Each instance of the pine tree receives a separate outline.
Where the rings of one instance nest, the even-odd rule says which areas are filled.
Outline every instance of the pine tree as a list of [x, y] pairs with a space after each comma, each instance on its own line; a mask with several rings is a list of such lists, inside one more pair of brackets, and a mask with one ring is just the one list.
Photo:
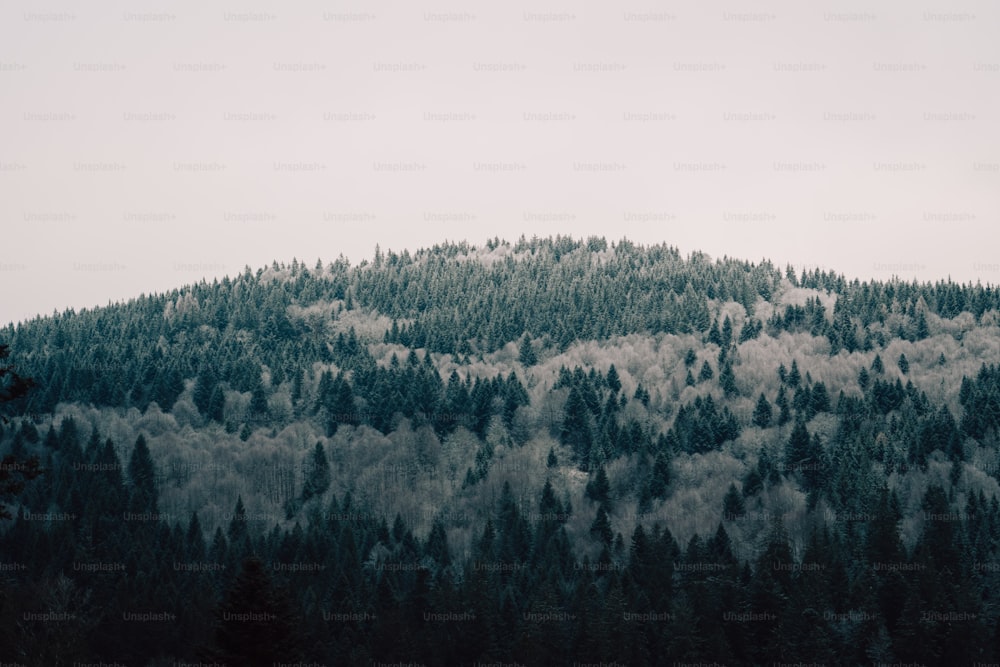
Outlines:
[[671, 474], [670, 461], [667, 454], [661, 449], [656, 455], [650, 480], [649, 490], [653, 498], [662, 498], [666, 497], [671, 478]]
[[717, 319], [713, 321], [711, 327], [708, 333], [707, 341], [718, 346], [722, 346], [722, 339], [721, 334], [719, 328], [718, 321]]
[[813, 413], [829, 412], [831, 407], [829, 395], [826, 387], [823, 382], [817, 382], [812, 386], [811, 405]]
[[192, 399], [195, 405], [202, 414], [208, 416], [210, 412], [210, 405], [212, 394], [218, 383], [218, 378], [214, 369], [211, 365], [206, 364], [201, 369], [197, 377], [192, 395]]
[[762, 392], [760, 395], [753, 414], [753, 423], [764, 430], [770, 426], [773, 414], [772, 407]]
[[262, 383], [259, 379], [251, 393], [251, 399], [249, 409], [251, 419], [261, 423], [266, 422], [268, 415], [268, 408], [267, 397]]
[[206, 416], [210, 419], [220, 423], [224, 421], [225, 409], [225, 395], [221, 385], [217, 384], [212, 391], [209, 401]]
[[590, 423], [591, 413], [581, 394], [575, 385], [571, 388], [566, 404], [560, 437], [562, 444], [569, 446], [576, 456], [578, 462], [585, 464], [589, 461], [591, 447], [593, 439]]
[[185, 553], [188, 560], [194, 562], [200, 562], [206, 557], [207, 549], [204, 535], [196, 510], [190, 518], [185, 538]]
[[535, 365], [538, 363], [538, 359], [531, 343], [530, 335], [525, 334], [521, 342], [519, 350], [519, 360], [522, 365], [526, 367], [530, 367]]
[[721, 332], [721, 342], [723, 348], [727, 348], [732, 344], [733, 332], [732, 323], [728, 315], [724, 319]]
[[610, 483], [604, 468], [600, 467], [597, 471], [592, 480], [586, 485], [586, 496], [599, 504], [606, 505], [610, 502]]
[[791, 368], [788, 375], [787, 382], [792, 389], [798, 388], [801, 381], [801, 375], [797, 364], [797, 360], [793, 359]]
[[859, 372], [858, 377], [858, 382], [859, 386], [863, 391], [867, 391], [870, 385], [870, 376], [866, 368], [862, 367]]
[[279, 663], [292, 663], [302, 660], [303, 653], [298, 630], [300, 622], [295, 616], [288, 595], [273, 585], [260, 561], [251, 557], [243, 561], [241, 570], [218, 610], [213, 643], [203, 651], [205, 659], [232, 665], [243, 665], [247, 667], [271, 667]]
[[311, 460], [303, 487], [302, 494], [302, 500], [307, 501], [312, 497], [322, 495], [329, 487], [331, 479], [329, 464], [321, 442], [317, 441], [312, 455]]
[[897, 363], [901, 373], [904, 375], [908, 374], [910, 368], [909, 363], [905, 355], [901, 353]]
[[249, 536], [247, 521], [246, 510], [241, 496], [239, 495], [232, 515], [228, 529], [228, 540], [230, 545], [239, 548]]
[[743, 491], [742, 491], [744, 498], [748, 498], [757, 493], [763, 489], [763, 479], [757, 467], [751, 467], [743, 481]]
[[736, 487], [734, 483], [731, 483], [723, 500], [723, 518], [726, 520], [735, 520], [743, 516], [745, 509], [745, 504], [742, 495]]
[[438, 520], [434, 520], [427, 541], [425, 553], [433, 559], [441, 568], [447, 568], [451, 562], [451, 558], [448, 545], [447, 536], [444, 525]]
[[135, 443], [128, 467], [128, 475], [131, 486], [130, 510], [137, 513], [157, 513], [157, 505], [158, 491], [156, 481], [156, 474], [150, 453], [144, 436], [140, 434]]
[[699, 381], [706, 381], [710, 380], [714, 377], [714, 373], [712, 369], [707, 360], [704, 361], [699, 374]]
[[611, 364], [607, 373], [606, 381], [609, 388], [614, 395], [621, 389], [621, 384], [619, 376], [613, 363]]
[[590, 533], [606, 547], [611, 547], [613, 537], [607, 510], [603, 503], [599, 505], [595, 519], [591, 526]]
[[722, 367], [720, 374], [720, 384], [726, 397], [731, 398], [737, 396], [739, 392], [736, 383], [731, 363], [727, 362]]
[[781, 386], [776, 399], [776, 404], [779, 409], [778, 426], [783, 426], [790, 421], [791, 415], [789, 403], [786, 394], [784, 386]]
[[917, 316], [915, 336], [916, 341], [923, 340], [929, 337], [930, 333], [926, 317], [922, 309]]
[[786, 447], [785, 465], [787, 470], [793, 471], [798, 470], [803, 466], [809, 462], [810, 454], [810, 435], [803, 420], [798, 419], [794, 426], [788, 443]]
[[884, 365], [880, 355], [876, 354], [871, 365], [871, 371], [876, 374], [880, 375], [884, 374]]

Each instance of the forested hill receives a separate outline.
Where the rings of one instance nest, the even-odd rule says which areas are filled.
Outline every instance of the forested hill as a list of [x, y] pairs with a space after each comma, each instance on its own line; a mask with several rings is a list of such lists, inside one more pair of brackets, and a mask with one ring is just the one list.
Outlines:
[[[838, 274], [679, 253], [675, 248], [557, 237], [375, 254], [374, 261], [279, 265], [102, 308], [44, 316], [0, 330], [14, 367], [37, 384], [25, 397], [4, 404], [0, 452], [15, 462], [37, 457], [46, 473], [17, 493], [0, 492], [13, 517], [0, 523], [0, 659], [34, 665], [99, 659], [144, 667], [196, 659], [244, 664], [236, 630], [217, 613], [246, 606], [250, 590], [285, 624], [269, 625], [254, 650], [279, 662], [468, 664], [475, 661], [660, 663], [662, 658], [735, 664], [916, 662], [929, 665], [1000, 661], [1000, 439], [1000, 290], [993, 286], [849, 281]], [[130, 612], [173, 614], [170, 623], [131, 623]], [[54, 627], [44, 613], [73, 613], [72, 622]], [[17, 620], [27, 608], [43, 620]]]
[[[311, 268], [296, 261], [239, 275], [113, 306], [38, 318], [0, 332], [17, 354], [26, 372], [42, 381], [43, 391], [32, 397], [28, 409], [47, 413], [61, 400], [144, 409], [153, 400], [168, 411], [185, 380], [210, 367], [221, 381], [240, 391], [253, 391], [264, 366], [276, 385], [311, 369], [314, 363], [342, 362], [354, 352], [346, 323], [356, 323], [355, 335], [458, 356], [492, 352], [527, 334], [561, 351], [576, 341], [602, 340], [627, 334], [708, 333], [720, 304], [739, 303], [744, 317], [730, 323], [746, 341], [764, 325], [769, 334], [806, 331], [829, 340], [829, 353], [872, 349], [896, 338], [914, 341], [929, 337], [928, 314], [948, 319], [968, 311], [977, 323], [985, 312], [998, 309], [1000, 290], [993, 286], [849, 281], [834, 273], [781, 271], [770, 264], [725, 259], [712, 261], [699, 252], [685, 258], [672, 246], [640, 247], [626, 241], [610, 245], [603, 239], [575, 240], [561, 237], [508, 243], [493, 241], [478, 249], [465, 243], [436, 246], [413, 255], [377, 252], [374, 262], [352, 266], [344, 259]], [[825, 296], [784, 305], [781, 296], [790, 286], [820, 290]], [[757, 311], [759, 301], [766, 304], [764, 322]]]

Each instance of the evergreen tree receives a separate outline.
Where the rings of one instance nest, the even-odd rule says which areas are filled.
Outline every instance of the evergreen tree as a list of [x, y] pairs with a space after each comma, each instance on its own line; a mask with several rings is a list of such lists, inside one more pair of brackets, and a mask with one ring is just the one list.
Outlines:
[[667, 453], [661, 449], [657, 453], [655, 458], [649, 486], [650, 493], [655, 498], [665, 498], [671, 479], [671, 472], [670, 461]]
[[920, 311], [917, 316], [915, 328], [915, 340], [923, 340], [929, 337], [930, 335], [929, 327], [927, 321], [924, 311]]
[[196, 380], [192, 396], [194, 404], [203, 415], [208, 416], [210, 413], [212, 394], [218, 383], [218, 378], [214, 369], [211, 365], [205, 364], [200, 370]]
[[602, 505], [607, 505], [610, 501], [610, 483], [604, 468], [600, 467], [597, 471], [592, 480], [587, 484], [586, 493], [587, 497]]
[[725, 396], [731, 398], [738, 395], [738, 388], [735, 381], [735, 377], [733, 372], [731, 363], [727, 362], [722, 367], [720, 374], [720, 385], [722, 388]]
[[779, 409], [778, 426], [783, 426], [790, 421], [791, 413], [784, 386], [781, 386], [776, 399], [776, 404]]
[[241, 496], [239, 496], [232, 515], [230, 521], [227, 533], [229, 544], [240, 548], [249, 537], [249, 531], [247, 523], [247, 513]]
[[219, 422], [224, 421], [225, 409], [225, 396], [221, 385], [217, 384], [212, 391], [209, 401], [206, 416], [210, 419]]
[[769, 427], [771, 423], [773, 412], [771, 404], [767, 400], [762, 392], [760, 395], [753, 414], [753, 423], [760, 428], [765, 429]]
[[794, 426], [788, 443], [786, 447], [785, 465], [787, 470], [794, 471], [800, 470], [810, 462], [810, 435], [803, 420], [798, 419]]
[[707, 337], [707, 341], [718, 346], [722, 346], [722, 339], [719, 327], [718, 320], [713, 320], [713, 321]]
[[867, 370], [863, 367], [859, 370], [858, 379], [858, 383], [862, 391], [867, 391], [870, 385], [870, 376]]
[[608, 387], [614, 395], [621, 389], [621, 384], [620, 379], [613, 363], [611, 364], [607, 373], [606, 382]]
[[251, 394], [251, 399], [249, 408], [251, 419], [261, 423], [267, 420], [268, 412], [268, 406], [266, 394], [262, 382], [258, 381]]
[[714, 377], [714, 373], [712, 369], [707, 360], [704, 361], [699, 374], [699, 381], [706, 381], [710, 380]]
[[723, 518], [727, 520], [735, 520], [742, 517], [745, 511], [745, 504], [743, 498], [735, 484], [731, 483], [723, 500]]
[[522, 339], [519, 350], [519, 360], [522, 365], [526, 367], [530, 367], [535, 365], [538, 363], [538, 359], [531, 342], [530, 336], [525, 334]]
[[876, 354], [871, 365], [871, 371], [876, 374], [880, 375], [884, 374], [884, 365], [880, 355]]
[[298, 630], [301, 623], [295, 615], [291, 602], [286, 593], [272, 584], [261, 562], [254, 557], [243, 561], [241, 570], [218, 610], [213, 644], [204, 651], [205, 659], [232, 665], [244, 665], [248, 667], [271, 667], [280, 663], [293, 663], [302, 660], [303, 652]]
[[140, 434], [135, 443], [128, 467], [128, 475], [131, 486], [131, 493], [130, 510], [137, 513], [157, 513], [157, 503], [158, 493], [155, 470], [149, 450], [144, 436]]
[[447, 568], [451, 563], [451, 558], [448, 545], [447, 536], [444, 525], [438, 520], [435, 520], [432, 525], [431, 530], [428, 536], [425, 552], [442, 568]]
[[575, 385], [571, 389], [566, 403], [560, 436], [562, 444], [569, 446], [576, 456], [578, 462], [585, 464], [590, 460], [590, 451], [593, 440], [590, 422], [591, 418], [591, 413], [580, 392]]
[[548, 455], [546, 464], [548, 468], [555, 468], [559, 465], [558, 463], [558, 459], [555, 453], [554, 448], [550, 447]]
[[746, 498], [750, 497], [763, 489], [763, 478], [757, 467], [751, 467], [743, 481], [743, 496]]
[[793, 390], [799, 387], [801, 380], [800, 372], [797, 364], [797, 360], [793, 359], [791, 368], [788, 374], [787, 381], [788, 384]]
[[812, 413], [829, 412], [831, 408], [829, 395], [826, 387], [823, 382], [817, 382], [812, 386], [811, 405]]
[[729, 347], [732, 343], [733, 333], [732, 323], [728, 315], [724, 319], [721, 331], [721, 342], [724, 349]]
[[302, 492], [302, 500], [307, 501], [315, 496], [321, 496], [329, 488], [331, 477], [329, 466], [326, 455], [321, 442], [317, 442], [313, 451], [310, 464], [308, 468]]
[[594, 521], [591, 526], [590, 531], [593, 536], [606, 547], [611, 547], [613, 536], [607, 509], [603, 503], [598, 506], [597, 514]]

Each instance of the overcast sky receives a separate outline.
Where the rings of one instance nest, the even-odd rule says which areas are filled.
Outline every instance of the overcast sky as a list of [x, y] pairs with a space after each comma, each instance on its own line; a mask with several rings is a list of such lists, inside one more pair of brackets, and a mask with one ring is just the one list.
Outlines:
[[849, 277], [1000, 282], [1000, 6], [992, 2], [591, 2], [309, 2], [19, 2], [0, 4], [0, 278], [0, 324], [64, 309], [95, 306], [279, 261], [372, 257], [375, 244], [398, 250], [464, 238], [480, 246], [487, 238], [564, 234], [671, 243], [682, 250], [835, 269]]

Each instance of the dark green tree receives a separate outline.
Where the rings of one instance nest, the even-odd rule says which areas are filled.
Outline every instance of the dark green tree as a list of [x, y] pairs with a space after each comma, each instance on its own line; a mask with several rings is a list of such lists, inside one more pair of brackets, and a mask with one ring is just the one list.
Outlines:
[[753, 423], [762, 429], [770, 426], [773, 414], [772, 406], [767, 400], [764, 394], [760, 393], [753, 415]]
[[739, 392], [736, 383], [731, 363], [727, 361], [722, 367], [720, 374], [720, 385], [722, 388], [725, 396], [731, 398], [737, 396]]
[[212, 395], [218, 384], [218, 377], [213, 367], [209, 364], [204, 364], [200, 370], [195, 382], [192, 397], [194, 404], [203, 415], [210, 416], [211, 401]]
[[313, 497], [320, 496], [330, 487], [331, 475], [328, 461], [321, 442], [317, 441], [308, 466], [302, 492], [302, 500], [307, 501]]
[[546, 464], [548, 468], [554, 468], [558, 466], [558, 459], [555, 453], [554, 448], [550, 447], [548, 455]]
[[826, 386], [823, 382], [816, 382], [812, 388], [811, 402], [812, 412], [814, 413], [829, 412], [831, 408], [830, 398]]
[[535, 365], [539, 362], [537, 356], [533, 348], [530, 336], [526, 333], [522, 339], [519, 349], [519, 360], [522, 365], [526, 367], [530, 367]]
[[579, 463], [586, 464], [589, 460], [591, 447], [593, 440], [591, 424], [592, 415], [581, 394], [574, 385], [571, 389], [566, 403], [560, 436], [562, 444], [569, 446], [574, 453]]
[[243, 561], [242, 567], [216, 614], [216, 625], [212, 645], [204, 649], [204, 659], [231, 665], [244, 665], [248, 667], [271, 667], [280, 663], [294, 663], [303, 659], [302, 641], [298, 632], [301, 622], [296, 616], [288, 595], [272, 583], [259, 559], [251, 557]]
[[607, 510], [604, 504], [599, 505], [595, 519], [591, 526], [590, 533], [606, 547], [610, 547], [613, 539], [613, 535]]
[[714, 373], [712, 369], [707, 360], [704, 361], [699, 374], [699, 381], [706, 381], [710, 380], [714, 377]]
[[140, 434], [136, 440], [128, 466], [128, 476], [131, 487], [130, 501], [129, 506], [131, 511], [139, 513], [158, 513], [157, 507], [158, 491], [154, 466], [145, 438]]
[[734, 483], [731, 483], [723, 500], [723, 518], [727, 520], [735, 520], [743, 516], [745, 512], [745, 505], [743, 497]]
[[793, 359], [790, 371], [789, 370], [787, 381], [788, 385], [793, 389], [798, 388], [801, 381], [801, 375], [797, 364], [797, 360]]
[[880, 375], [884, 374], [884, 365], [880, 355], [876, 354], [871, 365], [871, 372]]
[[859, 386], [863, 391], [867, 391], [870, 385], [870, 374], [866, 368], [862, 367], [859, 372], [858, 377], [858, 382]]
[[586, 496], [599, 504], [606, 505], [610, 503], [610, 483], [604, 468], [599, 467], [592, 480], [586, 485]]
[[621, 388], [621, 384], [620, 379], [614, 364], [611, 364], [607, 373], [606, 379], [607, 385], [613, 394], [616, 394]]
[[671, 479], [671, 469], [669, 455], [661, 449], [656, 455], [650, 480], [649, 488], [651, 495], [655, 498], [666, 498], [668, 489]]

